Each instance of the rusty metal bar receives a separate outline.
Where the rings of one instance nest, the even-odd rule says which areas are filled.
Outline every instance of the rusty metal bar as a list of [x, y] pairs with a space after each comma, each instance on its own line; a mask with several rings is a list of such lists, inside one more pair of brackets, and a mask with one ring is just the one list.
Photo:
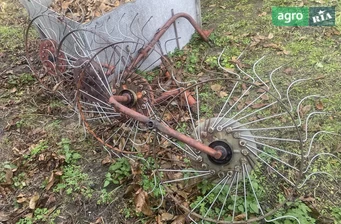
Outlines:
[[222, 153], [211, 148], [205, 145], [198, 141], [164, 125], [160, 122], [151, 119], [146, 116], [135, 111], [121, 104], [116, 100], [114, 96], [110, 96], [109, 103], [113, 105], [118, 111], [119, 112], [124, 114], [132, 118], [145, 124], [151, 129], [156, 129], [164, 134], [179, 140], [194, 148], [211, 156], [217, 159], [221, 158], [222, 157]]
[[202, 30], [201, 28], [196, 22], [189, 14], [185, 13], [178, 13], [173, 16], [165, 23], [163, 27], [159, 29], [147, 46], [142, 49], [141, 49], [139, 54], [134, 61], [127, 69], [128, 72], [131, 72], [137, 65], [141, 61], [148, 56], [149, 51], [153, 49], [154, 46], [159, 40], [163, 35], [176, 20], [177, 19], [181, 17], [187, 19], [199, 34], [203, 39], [203, 40], [207, 42], [209, 41], [208, 37], [210, 33], [209, 31]]
[[124, 94], [122, 95], [116, 95], [112, 96], [117, 102], [121, 103], [126, 104], [131, 102], [131, 98], [129, 94]]

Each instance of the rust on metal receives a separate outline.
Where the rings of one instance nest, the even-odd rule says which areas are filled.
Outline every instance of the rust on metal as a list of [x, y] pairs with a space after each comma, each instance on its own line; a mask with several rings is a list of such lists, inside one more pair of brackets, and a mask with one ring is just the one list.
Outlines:
[[121, 104], [116, 100], [114, 96], [113, 96], [109, 98], [109, 103], [112, 104], [117, 111], [125, 115], [143, 123], [147, 125], [148, 128], [155, 129], [169, 136], [177, 139], [192, 147], [213, 157], [217, 159], [221, 159], [222, 155], [221, 151], [217, 151], [203, 144], [198, 141], [179, 132], [173, 129], [162, 124], [162, 123], [155, 120], [152, 120], [146, 116], [135, 111]]
[[131, 72], [143, 59], [149, 55], [150, 50], [152, 50], [155, 45], [163, 35], [175, 21], [179, 18], [184, 18], [188, 20], [198, 33], [203, 39], [204, 41], [209, 42], [209, 37], [208, 39], [209, 34], [213, 31], [205, 31], [201, 29], [201, 28], [196, 22], [189, 14], [185, 13], [177, 13], [168, 20], [158, 31], [154, 36], [147, 46], [140, 50], [140, 52], [131, 65], [127, 68], [127, 72]]
[[[47, 74], [51, 75], [55, 75], [57, 74], [57, 68], [61, 74], [62, 73], [66, 71], [66, 58], [64, 54], [60, 51], [58, 55], [56, 55], [57, 53], [57, 42], [51, 39], [45, 39], [40, 42], [39, 51], [39, 56], [43, 66], [46, 70]], [[56, 67], [56, 63], [58, 57], [60, 62], [58, 68]]]

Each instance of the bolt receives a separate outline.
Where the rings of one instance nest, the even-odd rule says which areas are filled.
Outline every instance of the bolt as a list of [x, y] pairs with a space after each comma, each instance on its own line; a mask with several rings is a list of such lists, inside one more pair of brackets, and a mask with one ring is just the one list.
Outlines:
[[142, 99], [144, 103], [147, 103], [148, 102], [148, 98], [147, 97], [143, 97]]
[[143, 96], [147, 94], [148, 93], [144, 90], [143, 89], [142, 94]]
[[126, 80], [129, 85], [132, 81], [131, 78], [129, 78]]
[[247, 165], [247, 159], [245, 158], [241, 158], [240, 161], [243, 162], [241, 163], [245, 165], [246, 163]]
[[141, 84], [138, 86], [141, 91], [143, 89], [143, 85]]
[[222, 126], [218, 126], [217, 128], [217, 132], [218, 130], [219, 132], [223, 130], [223, 127]]
[[203, 157], [199, 156], [195, 159], [199, 162], [202, 162], [202, 158]]
[[206, 170], [208, 169], [208, 165], [205, 163], [203, 163], [202, 166], [203, 169]]
[[136, 80], [132, 82], [134, 83], [133, 84], [137, 86], [138, 85], [138, 81]]
[[247, 146], [246, 145], [246, 142], [244, 140], [240, 140], [242, 141], [239, 141], [239, 145], [243, 147]]
[[219, 172], [218, 175], [218, 177], [223, 178], [225, 176], [224, 172]]
[[249, 152], [246, 150], [244, 149], [240, 152], [245, 156], [247, 156]]
[[240, 134], [237, 132], [233, 134], [233, 137], [236, 138], [240, 138]]
[[214, 126], [213, 128], [212, 126], [208, 128], [208, 132], [211, 133], [215, 132], [214, 131]]
[[115, 85], [118, 89], [120, 87], [120, 83], [117, 82]]
[[143, 110], [147, 108], [146, 104], [142, 104], [141, 107]]
[[240, 166], [235, 166], [235, 171], [238, 172], [242, 169], [241, 168]]
[[227, 127], [226, 130], [227, 133], [231, 133], [232, 132], [232, 128], [231, 127]]
[[232, 177], [233, 173], [234, 172], [230, 170], [229, 172], [228, 170], [227, 176]]

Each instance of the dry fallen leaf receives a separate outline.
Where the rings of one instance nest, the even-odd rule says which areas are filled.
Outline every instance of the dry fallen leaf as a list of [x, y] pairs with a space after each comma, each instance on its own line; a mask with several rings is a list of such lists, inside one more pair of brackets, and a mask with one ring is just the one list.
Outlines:
[[239, 214], [241, 215], [237, 215], [234, 220], [235, 221], [240, 221], [245, 219], [246, 215], [247, 214]]
[[219, 94], [220, 97], [223, 98], [229, 95], [225, 92], [224, 91], [220, 91]]
[[259, 104], [254, 104], [250, 107], [254, 109], [258, 109], [263, 107], [267, 105], [268, 104], [261, 103], [257, 103]]
[[269, 96], [266, 94], [262, 94], [260, 97], [261, 99], [266, 101], [269, 100]]
[[6, 183], [4, 184], [9, 185], [11, 185], [13, 182], [12, 177], [13, 179], [13, 171], [11, 170], [6, 170], [6, 174], [5, 177]]
[[102, 162], [102, 165], [110, 164], [113, 163], [113, 160], [111, 156], [109, 155], [108, 155], [102, 160], [101, 164]]
[[10, 214], [2, 212], [0, 212], [0, 222], [5, 222], [9, 220], [10, 218]]
[[55, 181], [55, 176], [54, 172], [52, 172], [48, 180], [48, 184], [46, 185], [46, 189], [47, 191], [50, 190], [53, 185], [54, 185]]
[[185, 224], [186, 222], [186, 216], [184, 215], [180, 215], [182, 216], [178, 216], [171, 224]]
[[41, 196], [37, 193], [35, 193], [31, 198], [29, 204], [29, 208], [33, 210], [34, 209], [36, 208], [36, 204], [40, 197]]
[[97, 17], [99, 17], [105, 13], [108, 12], [117, 7], [128, 2], [132, 2], [132, 0], [122, 0], [110, 1], [76, 0], [54, 0], [50, 8], [55, 11], [69, 18], [78, 21], [76, 22], [81, 22], [86, 23]]
[[257, 15], [259, 16], [260, 17], [267, 15], [267, 12], [263, 12]]
[[27, 201], [28, 199], [24, 196], [26, 195], [20, 194], [17, 196], [17, 203], [20, 204], [21, 204]]
[[211, 86], [211, 89], [214, 91], [220, 91], [222, 87], [220, 84], [215, 84]]
[[301, 201], [306, 202], [314, 202], [316, 199], [313, 197], [311, 196], [303, 197], [304, 196], [300, 197]]
[[135, 198], [134, 200], [136, 208], [136, 212], [141, 212], [146, 215], [149, 216], [151, 216], [153, 213], [149, 205], [148, 204], [148, 193], [146, 192], [141, 188], [135, 193]]
[[316, 102], [315, 105], [316, 109], [321, 110], [325, 109], [324, 108], [322, 101], [320, 101], [320, 100]]
[[90, 224], [100, 224], [104, 223], [103, 217], [98, 217], [100, 218], [97, 218], [95, 222], [91, 222]]
[[274, 43], [270, 43], [268, 44], [264, 44], [263, 47], [267, 48], [271, 48], [279, 50], [283, 50], [284, 49], [280, 46]]
[[311, 105], [307, 105], [302, 107], [299, 109], [299, 111], [301, 116], [304, 116], [305, 115], [311, 110], [312, 106]]
[[175, 217], [173, 214], [165, 212], [166, 213], [162, 213], [161, 216], [161, 221], [169, 221], [174, 219]]
[[269, 32], [268, 39], [272, 39], [274, 36], [271, 32], [270, 34]]

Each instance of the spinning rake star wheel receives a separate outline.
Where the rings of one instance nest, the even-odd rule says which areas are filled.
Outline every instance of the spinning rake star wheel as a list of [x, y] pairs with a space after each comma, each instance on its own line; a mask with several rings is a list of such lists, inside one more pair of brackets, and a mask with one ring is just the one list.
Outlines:
[[[87, 46], [91, 46], [91, 54], [84, 55], [80, 54], [78, 56], [82, 62], [76, 64], [79, 68], [75, 69], [75, 75], [78, 79], [77, 86], [77, 104], [80, 116], [89, 132], [97, 139], [106, 146], [118, 152], [132, 153], [131, 151], [142, 153], [148, 151], [146, 145], [151, 139], [151, 133], [147, 131], [151, 128], [145, 122], [141, 122], [136, 116], [142, 119], [148, 117], [157, 119], [160, 116], [157, 107], [163, 104], [170, 98], [178, 93], [177, 84], [171, 77], [171, 71], [172, 67], [168, 58], [164, 56], [168, 41], [164, 41], [165, 46], [160, 46], [160, 39], [166, 32], [176, 19], [182, 17], [186, 18], [195, 28], [204, 40], [208, 40], [208, 32], [204, 32], [196, 25], [194, 20], [186, 14], [181, 13], [173, 16], [160, 29], [149, 42], [139, 37], [137, 41], [123, 40], [111, 44], [100, 42], [96, 38], [92, 38], [94, 41], [86, 46], [80, 47], [80, 49], [87, 49]], [[119, 102], [116, 106], [123, 106], [122, 109], [134, 114], [133, 116], [123, 113], [112, 105], [112, 101]], [[133, 144], [135, 148], [144, 148], [146, 149], [127, 150], [129, 142]], [[136, 134], [140, 132], [146, 133], [143, 136]]]
[[[45, 15], [40, 15], [32, 19], [27, 28], [25, 34], [25, 42], [26, 56], [29, 66], [33, 73], [45, 89], [52, 91], [52, 90], [56, 89], [57, 85], [63, 80], [63, 76], [67, 71], [65, 62], [67, 57], [66, 53], [62, 51], [57, 52], [58, 46], [63, 34], [71, 31], [72, 30], [66, 22], [61, 18], [53, 14], [43, 14]], [[57, 67], [56, 62], [58, 60], [62, 62]]]
[[[156, 107], [157, 104], [161, 104], [163, 100], [172, 96], [172, 94], [162, 94], [167, 90], [160, 90], [160, 88], [162, 76], [153, 81], [147, 81], [147, 78], [151, 79], [163, 72], [167, 73], [167, 60], [165, 57], [160, 67], [165, 69], [149, 72], [137, 69], [135, 67], [139, 68], [138, 64], [143, 64], [145, 60], [138, 57], [133, 57], [138, 51], [144, 47], [141, 43], [126, 41], [108, 45], [95, 53], [91, 58], [83, 59], [83, 63], [75, 70], [75, 74], [78, 78], [77, 85], [77, 104], [80, 116], [87, 129], [93, 136], [107, 147], [117, 152], [128, 153], [142, 153], [148, 151], [148, 147], [143, 149], [150, 140], [151, 133], [148, 133], [149, 128], [143, 123], [119, 111], [111, 105], [110, 100], [113, 98], [132, 111], [141, 116], [156, 117], [160, 116]], [[155, 49], [149, 49], [148, 54], [157, 52], [162, 57], [161, 53]], [[132, 145], [140, 149], [134, 150], [126, 150]], [[173, 86], [169, 83], [168, 87]], [[145, 134], [137, 134], [141, 132]]]
[[[264, 83], [246, 82], [242, 79], [235, 80], [223, 78], [217, 79], [213, 78], [209, 80], [195, 84], [185, 90], [193, 93], [197, 101], [197, 108], [193, 110], [188, 104], [182, 107], [183, 111], [179, 112], [179, 125], [169, 126], [222, 154], [218, 158], [201, 151], [200, 148], [191, 147], [186, 143], [159, 133], [158, 139], [165, 147], [162, 151], [167, 151], [156, 156], [159, 166], [158, 172], [161, 180], [160, 185], [164, 187], [173, 200], [183, 209], [187, 211], [190, 219], [194, 222], [205, 220], [212, 223], [251, 222], [263, 219], [273, 213], [281, 203], [278, 191], [290, 199], [302, 176], [301, 166], [302, 160], [302, 141], [295, 121], [292, 112], [278, 96], [270, 92], [270, 87]], [[174, 105], [170, 102], [165, 110], [164, 117], [171, 117], [167, 114], [174, 114]], [[191, 194], [191, 201], [183, 201]], [[167, 123], [176, 123], [171, 120], [163, 119]], [[269, 193], [274, 197], [268, 197]]]
[[[143, 123], [157, 134], [154, 137], [154, 156], [160, 192], [167, 192], [163, 196], [159, 208], [163, 206], [165, 198], [170, 198], [177, 206], [173, 208], [164, 208], [176, 214], [181, 210], [185, 212], [190, 220], [195, 223], [250, 223], [261, 220], [269, 222], [276, 219], [299, 219], [290, 215], [272, 218], [275, 212], [289, 200], [293, 200], [298, 189], [302, 188], [308, 179], [317, 172], [307, 172], [313, 161], [324, 153], [311, 154], [311, 146], [315, 137], [308, 134], [308, 124], [313, 114], [323, 113], [318, 111], [305, 115], [301, 114], [300, 109], [305, 101], [319, 96], [309, 95], [295, 102], [290, 95], [292, 87], [304, 80], [297, 80], [288, 84], [284, 89], [276, 86], [273, 75], [278, 69], [274, 69], [267, 78], [266, 82], [256, 73], [257, 62], [254, 66], [252, 76], [241, 70], [241, 75], [233, 74], [237, 78], [217, 78], [217, 73], [209, 74], [205, 81], [198, 82], [192, 81], [187, 83], [174, 80], [178, 83], [182, 83], [184, 87], [178, 87], [178, 93], [169, 99], [166, 106], [157, 108], [162, 112], [161, 118], [134, 114], [116, 100], [109, 100], [116, 110]], [[303, 146], [310, 138], [310, 144]], [[188, 87], [188, 83], [195, 83]]]

